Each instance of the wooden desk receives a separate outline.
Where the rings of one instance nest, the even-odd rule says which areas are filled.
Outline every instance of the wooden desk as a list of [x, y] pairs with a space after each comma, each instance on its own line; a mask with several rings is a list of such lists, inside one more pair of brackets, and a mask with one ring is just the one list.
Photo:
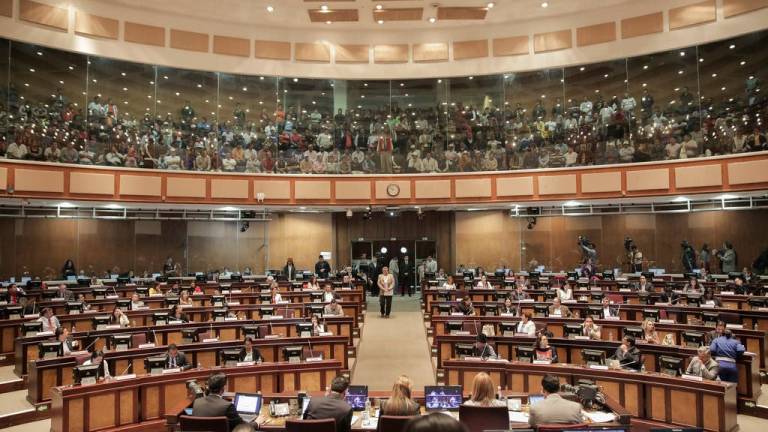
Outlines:
[[[301, 346], [308, 350], [311, 344], [312, 351], [321, 353], [324, 359], [340, 360], [342, 371], [347, 372], [349, 368], [347, 340], [344, 336], [316, 336], [309, 338], [300, 338], [256, 339], [253, 344], [260, 351], [265, 362], [282, 362], [282, 348], [288, 346]], [[73, 368], [79, 364], [75, 356], [65, 356], [56, 358], [33, 361], [29, 363], [28, 388], [27, 400], [33, 404], [43, 403], [51, 398], [50, 391], [55, 387], [72, 384], [73, 380]], [[165, 354], [167, 346], [106, 352], [104, 358], [108, 362], [110, 372], [115, 376], [125, 371], [141, 375], [148, 373], [145, 369], [143, 360], [149, 356]], [[218, 342], [185, 344], [177, 346], [186, 356], [188, 362], [193, 365], [200, 365], [206, 369], [221, 366], [218, 352], [224, 349], [240, 349], [243, 345], [242, 341], [220, 341]]]
[[736, 385], [712, 381], [691, 381], [654, 373], [642, 373], [619, 370], [598, 370], [563, 364], [548, 365], [479, 361], [448, 360], [444, 362], [446, 384], [470, 386], [475, 375], [480, 372], [487, 372], [496, 384], [515, 392], [537, 393], [541, 391], [541, 378], [547, 374], [555, 375], [563, 382], [574, 384], [580, 379], [586, 378], [595, 381], [605, 394], [616, 400], [634, 417], [689, 427], [701, 427], [709, 431], [730, 432], [737, 429], [737, 402]]
[[228, 378], [227, 390], [231, 392], [254, 392], [261, 391], [266, 393], [295, 392], [300, 389], [310, 391], [322, 391], [341, 370], [341, 363], [337, 360], [328, 360], [320, 362], [296, 363], [265, 363], [255, 366], [214, 369], [194, 369], [183, 372], [153, 376], [145, 375], [134, 379], [105, 381], [89, 386], [65, 386], [52, 388], [52, 411], [51, 432], [80, 432], [111, 429], [118, 430], [162, 430], [166, 422], [166, 414], [178, 412], [177, 407], [182, 406], [188, 397], [186, 381], [192, 379], [203, 382], [213, 373], [225, 373]]
[[[156, 340], [156, 345], [180, 344], [184, 343], [182, 330], [189, 329], [199, 329], [200, 331], [212, 333], [211, 337], [217, 337], [223, 341], [244, 340], [243, 326], [248, 325], [268, 326], [270, 334], [277, 334], [283, 337], [289, 337], [298, 336], [295, 324], [308, 321], [302, 318], [293, 318], [289, 319], [224, 321], [209, 323], [193, 323], [148, 327], [133, 327], [129, 328], [100, 330], [73, 333], [73, 337], [79, 341], [81, 347], [86, 347], [92, 343], [94, 349], [103, 350], [107, 347], [106, 341], [109, 336], [115, 334], [142, 334], [151, 342]], [[14, 362], [15, 366], [14, 372], [17, 376], [21, 377], [27, 374], [29, 361], [38, 358], [38, 342], [45, 340], [50, 340], [51, 336], [30, 336], [16, 338]], [[350, 317], [330, 317], [325, 319], [326, 330], [336, 335], [345, 337], [348, 341], [348, 346], [352, 347], [354, 319]]]

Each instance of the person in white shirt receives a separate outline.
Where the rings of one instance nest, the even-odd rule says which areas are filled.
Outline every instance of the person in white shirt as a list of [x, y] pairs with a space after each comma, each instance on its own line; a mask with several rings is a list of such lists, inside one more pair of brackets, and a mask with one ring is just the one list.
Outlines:
[[91, 355], [91, 358], [85, 361], [82, 365], [101, 365], [100, 370], [100, 374], [103, 378], [107, 379], [111, 378], [111, 376], [108, 363], [104, 360], [102, 351], [94, 350]]
[[138, 294], [134, 293], [131, 297], [131, 307], [130, 305], [131, 310], [136, 310], [140, 309], [144, 307], [144, 303], [140, 299]]
[[492, 289], [494, 288], [492, 284], [487, 280], [487, 276], [483, 275], [482, 275], [476, 286], [477, 289]]
[[631, 115], [634, 110], [636, 106], [636, 102], [635, 98], [630, 95], [629, 93], [625, 93], [624, 97], [621, 102], [621, 108], [627, 115]]
[[425, 262], [425, 266], [424, 268], [425, 273], [436, 273], [437, 271], [437, 262], [430, 256], [428, 256]]
[[232, 159], [231, 153], [228, 153], [224, 159], [222, 161], [222, 167], [223, 171], [230, 172], [234, 172], [236, 169], [237, 162], [233, 157]]
[[337, 299], [337, 295], [333, 290], [331, 285], [329, 284], [325, 284], [322, 299], [323, 303], [327, 303]]
[[412, 153], [407, 162], [407, 172], [414, 173], [419, 173], [423, 172], [423, 164], [421, 159], [414, 153]]
[[124, 314], [121, 308], [115, 307], [112, 314], [112, 323], [117, 324], [121, 327], [130, 327], [130, 321], [128, 317]]
[[433, 157], [431, 152], [428, 152], [425, 159], [422, 162], [422, 172], [433, 173], [438, 172], [438, 165], [437, 160]]
[[611, 317], [617, 317], [618, 315], [615, 309], [610, 306], [610, 302], [608, 298], [604, 297], [602, 300], [602, 318]]
[[568, 151], [565, 155], [565, 162], [566, 166], [575, 166], [578, 160], [578, 154], [574, 149], [573, 147], [569, 147]]
[[380, 312], [382, 317], [389, 317], [391, 312], [392, 297], [394, 292], [394, 277], [389, 272], [389, 268], [386, 266], [382, 268], [382, 273], [378, 276], [377, 285], [379, 289]]
[[583, 100], [580, 105], [580, 110], [583, 115], [587, 115], [591, 114], [593, 107], [593, 103], [586, 98], [588, 97], [584, 97]]
[[521, 314], [521, 320], [517, 326], [516, 333], [520, 333], [525, 334], [529, 336], [535, 336], [536, 330], [535, 323], [531, 320], [531, 316], [530, 312], [525, 312]]
[[59, 320], [54, 314], [53, 310], [50, 308], [44, 308], [41, 313], [41, 315], [38, 319], [42, 324], [42, 332], [55, 332], [60, 326]]
[[441, 288], [443, 289], [450, 290], [454, 290], [456, 289], [456, 285], [454, 279], [452, 275], [449, 275], [445, 281], [444, 282]]
[[278, 291], [279, 288], [277, 282], [273, 282], [272, 286], [271, 287], [271, 303], [274, 304], [278, 304], [283, 302], [282, 296], [281, 295]]
[[677, 142], [677, 141], [673, 136], [664, 148], [666, 159], [679, 159], [680, 155], [681, 144]]
[[699, 147], [697, 142], [692, 138], [690, 134], [686, 134], [683, 141], [682, 146], [684, 149], [687, 158], [693, 158], [699, 156]]
[[16, 142], [12, 142], [7, 148], [6, 153], [6, 157], [10, 159], [24, 159], [28, 153], [28, 149], [26, 145], [22, 143], [18, 145]]
[[633, 161], [634, 155], [634, 149], [628, 140], [625, 140], [622, 145], [622, 146], [619, 150], [619, 158], [621, 162], [628, 163]]
[[557, 293], [557, 297], [562, 301], [563, 300], [572, 300], [573, 296], [573, 291], [570, 285], [566, 284], [563, 286], [557, 286], [556, 289]]

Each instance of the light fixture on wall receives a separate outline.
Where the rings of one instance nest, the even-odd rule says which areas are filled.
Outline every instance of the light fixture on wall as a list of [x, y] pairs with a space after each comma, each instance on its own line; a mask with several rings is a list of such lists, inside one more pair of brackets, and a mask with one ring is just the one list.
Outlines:
[[380, 251], [382, 254], [386, 254], [388, 251], [389, 250], [385, 247], [381, 247]]
[[406, 254], [407, 252], [407, 248], [403, 246], [403, 247], [400, 248], [400, 252], [403, 254]]

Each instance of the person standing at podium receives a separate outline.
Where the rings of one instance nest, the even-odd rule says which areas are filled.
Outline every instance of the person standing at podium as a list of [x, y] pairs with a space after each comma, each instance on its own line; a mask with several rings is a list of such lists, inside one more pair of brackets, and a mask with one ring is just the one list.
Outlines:
[[295, 280], [296, 276], [296, 268], [294, 264], [293, 259], [289, 257], [284, 267], [283, 268], [283, 273], [287, 279], [287, 280], [291, 281]]

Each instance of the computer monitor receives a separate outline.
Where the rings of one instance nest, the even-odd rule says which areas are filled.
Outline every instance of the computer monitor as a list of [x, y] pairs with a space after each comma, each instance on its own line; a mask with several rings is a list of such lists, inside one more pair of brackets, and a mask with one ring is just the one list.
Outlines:
[[200, 272], [197, 272], [195, 275], [195, 280], [198, 282], [206, 282], [207, 278], [205, 274]]
[[167, 325], [169, 321], [169, 312], [153, 312], [152, 316], [153, 324], [157, 326], [160, 325]]
[[245, 325], [241, 327], [242, 334], [242, 338], [245, 339], [250, 338], [255, 340], [261, 337], [260, 330], [258, 325]]
[[499, 325], [499, 332], [500, 332], [502, 336], [514, 336], [516, 329], [517, 325], [516, 323], [506, 322], [501, 322]]
[[675, 357], [667, 356], [659, 356], [658, 360], [659, 362], [659, 371], [664, 374], [672, 376], [678, 376], [682, 374], [683, 359]]
[[474, 355], [474, 344], [460, 343], [454, 344], [454, 354], [456, 358], [460, 358], [471, 357]]
[[494, 273], [494, 276], [498, 278], [504, 278], [506, 275], [506, 273], [504, 269], [496, 269]]
[[147, 297], [149, 293], [149, 288], [147, 287], [136, 287], [134, 291], [139, 297]]
[[454, 411], [458, 410], [463, 401], [461, 386], [425, 386], [424, 394], [425, 396], [425, 405], [427, 411], [446, 411], [444, 410]]
[[368, 385], [350, 385], [347, 390], [346, 399], [347, 403], [356, 411], [360, 411], [365, 409], [366, 403], [368, 399]]
[[131, 278], [128, 276], [118, 276], [117, 279], [117, 284], [120, 285], [125, 285], [131, 282]]
[[700, 307], [701, 305], [702, 296], [699, 294], [687, 294], [686, 298], [686, 302], [688, 306], [691, 306]]
[[615, 280], [615, 275], [613, 270], [604, 270], [602, 274], [603, 280]]
[[693, 278], [698, 278], [699, 275], [697, 273], [691, 272], [687, 272], [683, 274], [683, 278], [686, 280], [689, 280]]
[[452, 312], [452, 305], [450, 304], [439, 304], [437, 305], [438, 315], [445, 316], [450, 315]]
[[4, 315], [9, 319], [19, 319], [22, 317], [23, 309], [21, 306], [14, 306], [10, 305], [5, 308]]
[[67, 302], [66, 307], [68, 314], [72, 315], [75, 314], [80, 314], [84, 311], [84, 307], [82, 302]]
[[227, 313], [227, 309], [223, 308], [217, 308], [212, 310], [212, 317], [215, 322], [224, 321], [226, 320]]
[[83, 365], [77, 366], [73, 368], [73, 380], [74, 384], [85, 385], [90, 385], [96, 383], [100, 375], [100, 364], [92, 364], [90, 365]]
[[530, 279], [528, 280], [537, 280], [540, 278], [541, 274], [540, 272], [536, 271], [531, 271], [533, 272], [529, 272], [528, 278]]
[[125, 299], [117, 299], [114, 305], [124, 311], [130, 310], [131, 308], [131, 301], [130, 297]]
[[262, 395], [253, 393], [236, 393], [234, 399], [233, 403], [238, 414], [252, 417], [256, 416], [260, 413], [263, 401]]
[[261, 307], [259, 310], [259, 314], [262, 319], [267, 317], [271, 317], [275, 315], [275, 311], [274, 307]]
[[239, 362], [240, 356], [240, 349], [224, 349], [219, 352], [220, 361], [220, 365], [227, 367], [235, 366]]
[[199, 338], [198, 333], [199, 335], [199, 330], [196, 328], [184, 328], [180, 330], [182, 334], [182, 339], [184, 343], [193, 343], [198, 342]]
[[638, 303], [641, 304], [645, 305], [649, 305], [653, 303], [653, 300], [649, 293], [645, 292], [638, 292]]
[[748, 298], [748, 304], [750, 308], [750, 309], [754, 310], [767, 307], [766, 306], [767, 301], [766, 297], [751, 297], [753, 298]]
[[63, 355], [63, 345], [61, 341], [43, 341], [38, 343], [38, 349], [39, 359], [46, 359], [59, 357]]
[[165, 307], [168, 308], [178, 305], [180, 301], [179, 297], [167, 297], [165, 300]]
[[450, 321], [445, 323], [445, 333], [450, 334], [454, 334], [457, 332], [463, 331], [463, 323], [460, 321]]
[[113, 334], [109, 336], [110, 346], [112, 350], [117, 351], [125, 351], [131, 348], [132, 334]]
[[533, 309], [533, 316], [536, 317], [547, 317], [548, 315], [548, 305], [544, 304], [534, 304]]
[[106, 326], [110, 325], [111, 319], [111, 315], [97, 315], [92, 318], [92, 328], [95, 330], [103, 330]]
[[564, 323], [563, 326], [563, 334], [567, 339], [572, 339], [578, 336], [582, 335], [582, 328], [581, 324], [571, 323]]
[[314, 303], [322, 303], [323, 299], [323, 292], [310, 292], [310, 301]]
[[210, 301], [212, 307], [222, 307], [226, 305], [226, 300], [224, 295], [212, 295]]
[[530, 407], [533, 407], [545, 399], [545, 395], [529, 395], [528, 398], [528, 403]]
[[572, 281], [578, 280], [579, 276], [580, 275], [576, 272], [574, 271], [570, 271], [566, 273], [566, 275], [568, 280], [574, 280]]
[[463, 274], [463, 278], [466, 282], [468, 280], [470, 281], [474, 279], [474, 271], [464, 271]]
[[42, 332], [42, 322], [38, 321], [30, 321], [21, 323], [21, 334], [25, 336], [35, 336], [37, 333]]
[[643, 309], [643, 319], [646, 320], [650, 320], [656, 322], [660, 321], [659, 320], [659, 310], [657, 309]]
[[526, 363], [532, 363], [534, 358], [534, 348], [531, 346], [519, 345], [515, 347], [516, 357], [516, 361]]
[[48, 289], [41, 292], [41, 296], [43, 300], [53, 301], [53, 299], [57, 298], [58, 294], [58, 290], [51, 288]]
[[92, 292], [94, 299], [105, 299], [107, 290], [106, 288], [94, 288], [93, 287]]
[[604, 297], [604, 293], [601, 291], [594, 291], [594, 290], [590, 292], [590, 298], [592, 302], [601, 302]]
[[702, 319], [704, 323], [705, 326], [710, 327], [716, 327], [716, 325], [719, 319], [719, 313], [717, 312], [702, 312]]
[[261, 304], [270, 304], [272, 301], [272, 297], [270, 293], [261, 293], [259, 296], [259, 300]]
[[302, 358], [303, 348], [302, 346], [287, 346], [282, 349], [283, 357], [284, 361], [291, 363], [297, 363], [301, 362]]
[[486, 316], [496, 316], [499, 314], [500, 304], [498, 303], [489, 303], [482, 306], [483, 314]]
[[606, 354], [604, 351], [587, 349], [583, 349], [581, 352], [582, 356], [582, 359], [586, 365], [605, 365], [606, 361]]
[[31, 280], [31, 279], [27, 281], [26, 286], [28, 289], [32, 289], [39, 288], [42, 286], [42, 281], [38, 279]]
[[594, 321], [594, 319], [602, 319], [602, 313], [603, 311], [601, 306], [595, 305], [588, 305], [587, 308], [587, 316], [592, 317]]
[[302, 322], [296, 324], [296, 332], [299, 337], [310, 337], [312, 336], [313, 324], [310, 322]]
[[697, 348], [704, 344], [704, 333], [692, 331], [684, 331], [681, 333], [681, 337], [684, 346], [693, 348]]
[[643, 340], [644, 338], [644, 331], [641, 327], [635, 326], [629, 326], [623, 328], [623, 335], [626, 336], [631, 336], [635, 338], [637, 340]]
[[308, 317], [315, 316], [322, 317], [323, 315], [324, 306], [320, 304], [308, 304], [306, 307]]
[[165, 368], [166, 362], [166, 355], [156, 355], [144, 359], [145, 366], [145, 370], [151, 375], [157, 375], [162, 373]]

